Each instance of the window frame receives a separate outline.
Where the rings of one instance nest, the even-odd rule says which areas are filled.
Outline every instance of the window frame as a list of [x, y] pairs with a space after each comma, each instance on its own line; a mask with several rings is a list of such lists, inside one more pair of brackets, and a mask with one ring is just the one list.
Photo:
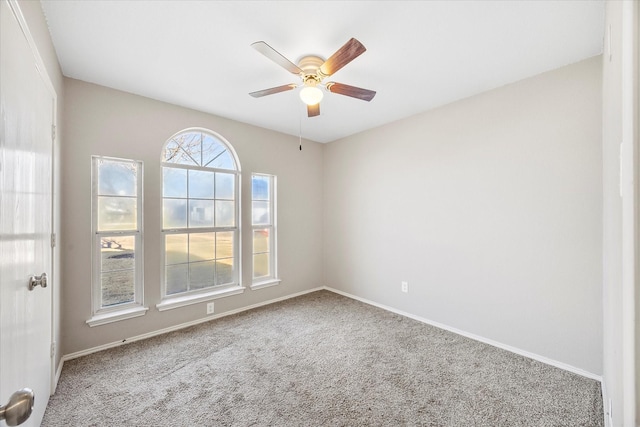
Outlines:
[[[143, 162], [139, 160], [93, 155], [91, 159], [91, 216], [92, 250], [91, 298], [92, 316], [86, 323], [91, 327], [144, 315], [148, 309], [144, 305], [144, 261], [143, 240], [144, 236], [143, 217], [143, 199], [144, 195], [143, 182], [144, 167]], [[112, 230], [102, 231], [98, 230], [98, 201], [100, 196], [99, 191], [99, 162], [104, 161], [126, 163], [136, 165], [136, 215], [137, 228], [129, 230]], [[134, 254], [134, 301], [102, 307], [102, 253], [101, 241], [102, 237], [115, 235], [125, 237], [134, 237], [135, 247]]]
[[[219, 134], [208, 129], [200, 128], [189, 128], [180, 131], [168, 138], [162, 146], [160, 166], [160, 207], [161, 211], [160, 220], [161, 250], [160, 274], [161, 280], [161, 300], [155, 307], [160, 311], [164, 311], [214, 299], [242, 293], [246, 289], [242, 286], [241, 213], [241, 171], [239, 159], [235, 151], [229, 142]], [[185, 227], [164, 228], [164, 180], [163, 176], [165, 168], [201, 171], [216, 173], [232, 174], [234, 178], [234, 226], [228, 227], [205, 227], [189, 228], [189, 224]], [[215, 285], [200, 289], [193, 289], [178, 293], [167, 294], [166, 269], [166, 236], [173, 234], [184, 234], [189, 236], [195, 234], [224, 232], [225, 231], [235, 231], [233, 256], [234, 264], [233, 281], [229, 284]], [[235, 169], [226, 169], [166, 162], [163, 157], [167, 145], [176, 138], [188, 133], [200, 133], [209, 135], [224, 146], [231, 156], [235, 165]], [[185, 199], [188, 203], [190, 199], [188, 193]], [[172, 197], [166, 199], [182, 199]], [[191, 265], [187, 260], [186, 266]], [[187, 218], [189, 213], [187, 209]]]
[[[277, 285], [281, 282], [278, 275], [277, 246], [277, 176], [272, 174], [260, 173], [251, 173], [251, 180], [251, 261], [252, 279], [251, 290]], [[253, 201], [265, 201], [262, 199], [254, 199], [253, 188], [253, 177], [268, 178], [270, 189], [268, 203], [271, 221], [267, 224], [253, 224]], [[263, 229], [270, 229], [269, 250], [269, 270], [270, 274], [265, 276], [254, 277], [254, 268], [255, 270], [254, 258], [256, 254], [254, 244], [254, 232]]]

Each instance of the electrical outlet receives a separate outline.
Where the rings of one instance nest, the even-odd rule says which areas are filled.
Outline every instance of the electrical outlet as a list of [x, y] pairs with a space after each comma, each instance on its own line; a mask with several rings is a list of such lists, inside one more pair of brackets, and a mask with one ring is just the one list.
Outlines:
[[207, 303], [207, 314], [213, 314], [214, 312], [214, 302], [209, 302], [211, 303]]
[[405, 293], [408, 293], [408, 282], [404, 281], [402, 281], [401, 284], [401, 291]]

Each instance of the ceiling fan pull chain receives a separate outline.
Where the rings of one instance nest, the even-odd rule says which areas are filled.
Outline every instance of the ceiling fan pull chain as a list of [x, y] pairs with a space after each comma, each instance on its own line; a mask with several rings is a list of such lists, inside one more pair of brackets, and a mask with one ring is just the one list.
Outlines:
[[300, 152], [302, 150], [301, 137], [301, 119], [302, 113], [301, 115], [301, 111], [299, 108], [299, 148]]

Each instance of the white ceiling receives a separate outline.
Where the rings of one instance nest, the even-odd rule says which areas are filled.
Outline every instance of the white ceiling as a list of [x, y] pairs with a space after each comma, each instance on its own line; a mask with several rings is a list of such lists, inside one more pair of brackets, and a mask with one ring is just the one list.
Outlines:
[[[602, 53], [604, 28], [604, 0], [501, 1], [317, 1], [73, 1], [43, 0], [42, 4], [64, 75], [297, 136], [301, 127], [302, 137], [321, 142], [328, 142]], [[332, 76], [330, 80], [378, 91], [371, 103], [327, 92], [321, 103], [321, 116], [309, 118], [296, 90], [256, 99], [249, 96], [249, 92], [290, 83], [300, 83], [297, 78], [249, 46], [262, 39], [294, 63], [304, 55], [314, 54], [327, 58], [352, 37], [356, 37], [368, 50]]]

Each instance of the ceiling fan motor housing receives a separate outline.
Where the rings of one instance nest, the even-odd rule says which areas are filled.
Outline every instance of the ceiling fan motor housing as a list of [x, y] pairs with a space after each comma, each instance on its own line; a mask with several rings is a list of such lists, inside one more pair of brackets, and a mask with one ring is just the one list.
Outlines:
[[325, 61], [323, 58], [316, 56], [306, 56], [301, 58], [298, 62], [298, 67], [304, 71], [305, 75], [316, 75], [320, 67]]

